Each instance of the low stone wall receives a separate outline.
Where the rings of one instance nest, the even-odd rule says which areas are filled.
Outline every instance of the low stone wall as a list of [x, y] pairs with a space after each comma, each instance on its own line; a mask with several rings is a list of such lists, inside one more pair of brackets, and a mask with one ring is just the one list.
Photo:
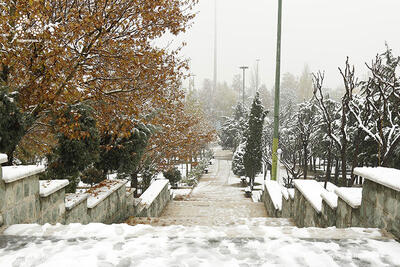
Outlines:
[[162, 212], [170, 200], [170, 195], [169, 184], [168, 180], [157, 180], [154, 182], [150, 186], [140, 198], [141, 202], [138, 205], [134, 215], [136, 217], [158, 217]]
[[317, 212], [313, 207], [311, 204], [305, 197], [296, 187], [295, 190], [293, 215], [293, 217], [295, 222], [298, 227], [321, 227], [321, 213]]
[[354, 208], [344, 201], [343, 199], [339, 198], [336, 213], [336, 227], [341, 228], [355, 227], [360, 226], [360, 208]]
[[282, 197], [282, 217], [285, 218], [289, 218], [293, 217], [293, 207], [294, 199], [293, 201], [290, 197], [287, 199], [284, 197]]
[[266, 209], [268, 217], [275, 217], [277, 218], [282, 217], [282, 211], [275, 207], [275, 206], [268, 191], [268, 190], [265, 189], [263, 193], [262, 200], [263, 198], [264, 205]]
[[90, 221], [87, 210], [87, 195], [84, 195], [86, 196], [80, 198], [75, 204], [70, 207], [66, 207], [65, 222], [65, 224], [75, 223], [88, 224]]
[[336, 208], [332, 208], [325, 200], [322, 200], [321, 220], [321, 227], [331, 227], [336, 225]]
[[47, 196], [40, 197], [40, 213], [39, 224], [44, 224], [46, 223], [55, 224], [59, 222], [64, 223], [65, 221], [65, 188], [57, 191]]
[[12, 181], [6, 183], [3, 179], [0, 179], [0, 214], [2, 214], [4, 225], [30, 223], [37, 223], [40, 216], [39, 187], [39, 180], [38, 175], [33, 175], [22, 179]]
[[109, 224], [119, 222], [121, 222], [129, 217], [126, 213], [126, 187], [124, 183], [123, 185], [113, 192], [99, 203], [93, 207], [88, 207], [88, 214], [90, 222], [97, 222]]
[[360, 210], [361, 223], [367, 227], [376, 227], [384, 229], [394, 234], [398, 240], [400, 237], [400, 191], [398, 191], [370, 180], [366, 179], [364, 182], [363, 187], [362, 204]]
[[131, 216], [149, 216], [154, 217], [159, 216], [170, 199], [169, 180], [155, 181], [143, 195], [141, 199], [134, 199], [133, 190], [126, 190], [126, 181], [116, 180], [107, 181], [104, 185], [91, 189], [89, 193], [65, 194], [65, 188], [68, 184], [68, 180], [39, 181], [39, 173], [44, 171], [44, 167], [32, 166], [19, 166], [17, 167], [0, 167], [0, 227], [14, 224], [33, 223], [43, 224], [47, 223], [54, 224], [59, 223], [63, 224], [76, 223], [86, 224], [91, 222], [108, 223], [115, 223], [122, 222]]
[[126, 192], [126, 213], [130, 218], [130, 216], [134, 216], [135, 212], [135, 207], [136, 207], [135, 203], [134, 192], [135, 189], [132, 189], [128, 188]]

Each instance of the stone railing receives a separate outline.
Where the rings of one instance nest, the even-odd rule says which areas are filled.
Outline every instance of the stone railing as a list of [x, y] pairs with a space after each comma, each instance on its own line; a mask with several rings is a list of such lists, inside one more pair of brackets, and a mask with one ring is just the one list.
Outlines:
[[[140, 199], [134, 199], [132, 189], [126, 187], [127, 181], [117, 180], [108, 180], [84, 193], [66, 194], [65, 187], [69, 184], [68, 180], [39, 180], [39, 175], [46, 169], [42, 166], [31, 166], [13, 166], [0, 168], [0, 227], [14, 224], [33, 223], [43, 224], [48, 223], [52, 224], [59, 223], [63, 224], [78, 223], [86, 224], [91, 222], [112, 223], [121, 222], [132, 216], [158, 216], [170, 199], [169, 180], [161, 180], [154, 182]], [[6, 162], [7, 158], [4, 154], [0, 154], [0, 164]]]
[[282, 199], [280, 185], [275, 181], [266, 180], [265, 182], [265, 186], [262, 198], [269, 217], [281, 217], [282, 215]]
[[139, 199], [140, 202], [137, 205], [135, 217], [158, 217], [161, 213], [171, 198], [171, 194], [169, 188], [169, 180], [157, 180], [152, 183], [148, 189], [143, 193]]
[[314, 180], [295, 180], [294, 198], [291, 202], [291, 189], [284, 188], [273, 181], [266, 182], [263, 199], [269, 216], [278, 217], [291, 217], [298, 227], [330, 227], [335, 226], [339, 228], [354, 227], [380, 228], [392, 233], [400, 240], [400, 170], [381, 168], [356, 168], [354, 173], [364, 178], [363, 188], [339, 188], [330, 183], [324, 188], [323, 183], [319, 183]]
[[[44, 171], [44, 167], [32, 166], [23, 166], [19, 167], [10, 166], [1, 168], [0, 187], [0, 212], [4, 226], [5, 225], [27, 223], [38, 223], [41, 216], [39, 189], [39, 178], [38, 174]], [[4, 159], [2, 163], [8, 160]]]
[[375, 227], [385, 229], [395, 235], [400, 240], [400, 170], [378, 167], [380, 168], [355, 168], [354, 173], [364, 178], [365, 180], [363, 185], [362, 198], [360, 209], [360, 224], [367, 227]]

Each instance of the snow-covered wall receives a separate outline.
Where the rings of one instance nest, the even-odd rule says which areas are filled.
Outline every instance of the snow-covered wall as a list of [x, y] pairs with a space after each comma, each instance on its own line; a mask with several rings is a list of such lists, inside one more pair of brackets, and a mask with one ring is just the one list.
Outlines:
[[42, 166], [14, 166], [12, 167], [0, 167], [0, 227], [15, 224], [37, 223], [42, 224], [48, 223], [52, 224], [59, 223], [63, 224], [74, 223], [80, 223], [84, 224], [92, 222], [111, 223], [121, 222], [132, 216], [158, 216], [170, 199], [169, 185], [168, 180], [156, 181], [142, 196], [142, 204], [133, 197], [133, 190], [127, 190], [126, 181], [114, 180], [106, 181], [103, 185], [91, 189], [89, 193], [65, 194], [65, 188], [68, 184], [68, 180], [55, 180], [45, 181], [39, 180], [39, 174], [45, 170]]
[[136, 217], [158, 217], [162, 212], [170, 200], [171, 196], [169, 188], [169, 180], [157, 180], [153, 182], [140, 198], [140, 202], [136, 209], [135, 214]]
[[[27, 223], [36, 223], [40, 217], [39, 187], [39, 178], [37, 174], [29, 176], [22, 179], [17, 179], [14, 181], [10, 181], [0, 178], [0, 213], [4, 225]], [[3, 170], [3, 175], [7, 173]]]
[[385, 229], [394, 234], [400, 241], [400, 170], [384, 168], [356, 168], [354, 172], [365, 179], [363, 186], [362, 199], [360, 209], [361, 224], [366, 227], [375, 227]]

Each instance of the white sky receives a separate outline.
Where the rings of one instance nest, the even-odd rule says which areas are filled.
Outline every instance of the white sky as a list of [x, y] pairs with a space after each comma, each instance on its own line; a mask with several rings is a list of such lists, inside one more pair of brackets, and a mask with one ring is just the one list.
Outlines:
[[[400, 0], [283, 0], [282, 64], [282, 73], [289, 72], [299, 76], [304, 65], [309, 64], [311, 71], [326, 70], [326, 86], [334, 88], [342, 84], [336, 67], [344, 65], [346, 56], [350, 56], [351, 61], [361, 77], [366, 73], [365, 61], [370, 62], [375, 56], [377, 52], [384, 52], [386, 40], [397, 56], [400, 54]], [[218, 49], [218, 82], [227, 81], [230, 85], [234, 75], [241, 73], [238, 67], [243, 64], [255, 68], [256, 58], [260, 58], [260, 79], [270, 89], [274, 83], [275, 69], [277, 7], [278, 0], [218, 0], [218, 32], [219, 36]], [[183, 51], [183, 55], [191, 59], [191, 72], [196, 75], [196, 87], [201, 86], [202, 80], [213, 77], [214, 0], [201, 0], [197, 8], [199, 13], [195, 20], [192, 28], [174, 40], [188, 42]]]

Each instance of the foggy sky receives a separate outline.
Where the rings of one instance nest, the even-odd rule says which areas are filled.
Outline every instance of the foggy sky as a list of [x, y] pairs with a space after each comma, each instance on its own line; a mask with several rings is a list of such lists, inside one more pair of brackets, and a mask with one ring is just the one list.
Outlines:
[[[299, 76], [305, 64], [309, 65], [311, 71], [326, 70], [326, 86], [334, 88], [342, 84], [337, 70], [338, 66], [343, 66], [347, 55], [356, 67], [357, 74], [362, 78], [367, 72], [364, 62], [370, 62], [378, 52], [383, 52], [387, 41], [397, 56], [400, 54], [400, 0], [283, 0], [282, 57], [282, 73], [289, 72]], [[277, 0], [218, 0], [218, 82], [227, 81], [230, 85], [234, 75], [241, 73], [238, 67], [246, 64], [255, 70], [256, 58], [260, 59], [260, 79], [270, 90], [274, 83], [276, 44]], [[191, 59], [191, 72], [196, 75], [196, 87], [200, 87], [203, 79], [208, 78], [212, 80], [213, 74], [214, 0], [201, 0], [196, 9], [200, 12], [195, 19], [192, 28], [186, 33], [179, 36], [175, 42], [182, 41], [188, 42], [183, 51], [183, 55]]]

